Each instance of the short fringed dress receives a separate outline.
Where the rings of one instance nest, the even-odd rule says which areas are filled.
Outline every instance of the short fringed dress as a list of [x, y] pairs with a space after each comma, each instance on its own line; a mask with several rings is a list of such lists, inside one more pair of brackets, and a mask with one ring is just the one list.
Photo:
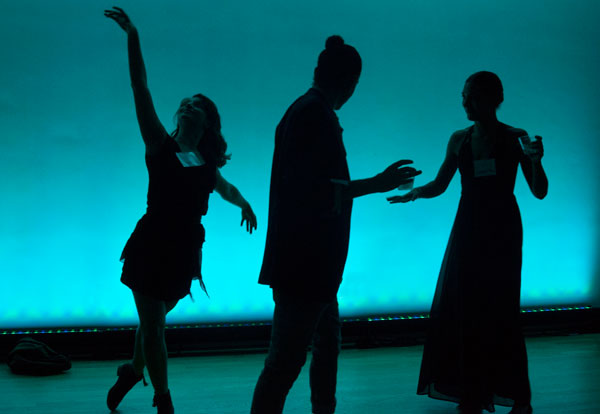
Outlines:
[[207, 165], [184, 167], [176, 154], [181, 150], [175, 140], [168, 136], [157, 153], [146, 154], [146, 164], [149, 175], [149, 182], [146, 213], [139, 221], [125, 246], [121, 256], [123, 267], [121, 281], [134, 291], [164, 301], [178, 300], [189, 294], [192, 280], [198, 279], [202, 288], [206, 293], [201, 273], [201, 250], [205, 237], [205, 231], [200, 219], [207, 213], [209, 196], [216, 186], [216, 166]]
[[503, 125], [504, 131], [492, 155], [495, 163], [495, 174], [476, 177], [471, 145], [472, 127], [468, 130], [458, 155], [458, 167], [461, 175], [462, 193], [457, 213], [443, 261], [430, 313], [430, 327], [424, 350], [417, 393], [439, 399], [477, 405], [493, 413], [495, 404], [511, 407], [516, 401], [520, 404], [528, 404], [531, 397], [526, 349], [520, 325], [520, 302], [522, 247], [522, 226], [520, 212], [513, 192], [518, 164], [523, 155], [517, 137], [508, 133], [507, 126]]

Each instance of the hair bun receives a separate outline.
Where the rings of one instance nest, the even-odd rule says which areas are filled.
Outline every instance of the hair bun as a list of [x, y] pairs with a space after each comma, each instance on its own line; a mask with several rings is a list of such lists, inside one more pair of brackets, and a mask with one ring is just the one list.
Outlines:
[[327, 37], [325, 48], [328, 49], [333, 49], [342, 47], [344, 45], [344, 41], [342, 37], [338, 35], [333, 35], [328, 38]]

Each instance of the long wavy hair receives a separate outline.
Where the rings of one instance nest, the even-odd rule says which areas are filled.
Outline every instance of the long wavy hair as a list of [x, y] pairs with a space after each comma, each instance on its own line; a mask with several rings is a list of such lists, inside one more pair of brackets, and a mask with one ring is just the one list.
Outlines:
[[[200, 98], [202, 110], [206, 113], [206, 125], [203, 136], [198, 145], [197, 149], [208, 164], [214, 165], [219, 168], [223, 167], [232, 156], [226, 153], [227, 149], [227, 144], [221, 132], [221, 120], [216, 106], [212, 100], [201, 94], [195, 94], [193, 98]], [[171, 135], [174, 136], [178, 133], [179, 125]]]

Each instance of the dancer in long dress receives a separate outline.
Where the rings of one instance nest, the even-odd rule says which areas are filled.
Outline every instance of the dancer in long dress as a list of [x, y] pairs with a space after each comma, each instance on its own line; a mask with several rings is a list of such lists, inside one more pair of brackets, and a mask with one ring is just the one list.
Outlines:
[[109, 409], [115, 410], [128, 391], [143, 378], [143, 369], [147, 368], [155, 392], [154, 402], [159, 414], [169, 414], [174, 412], [167, 379], [167, 351], [164, 335], [166, 314], [184, 297], [189, 294], [192, 280], [197, 278], [205, 291], [201, 275], [201, 250], [205, 234], [201, 219], [207, 212], [210, 193], [215, 190], [227, 201], [241, 208], [242, 222], [250, 233], [256, 228], [256, 218], [250, 205], [236, 188], [224, 179], [219, 170], [229, 158], [226, 154], [227, 145], [221, 134], [220, 118], [214, 103], [200, 93], [183, 99], [176, 113], [177, 127], [173, 134], [168, 134], [156, 115], [152, 99], [148, 89], [137, 29], [122, 9], [105, 10], [105, 16], [116, 21], [127, 34], [130, 75], [138, 121], [146, 152], [145, 158], [149, 176], [147, 211], [137, 224], [122, 253], [123, 269], [121, 281], [132, 290], [139, 318], [132, 361], [118, 367], [118, 380], [108, 393], [107, 402]]
[[494, 404], [512, 406], [512, 414], [531, 413], [531, 396], [525, 345], [519, 322], [522, 254], [522, 224], [519, 210], [513, 191], [519, 164], [534, 196], [542, 200], [547, 195], [548, 183], [541, 161], [543, 150], [541, 137], [528, 141], [526, 131], [499, 122], [496, 116], [497, 108], [503, 100], [503, 89], [500, 79], [492, 72], [477, 72], [467, 79], [463, 92], [463, 105], [469, 120], [474, 121], [472, 126], [455, 132], [450, 138], [445, 159], [435, 179], [424, 186], [415, 188], [406, 194], [388, 198], [391, 203], [409, 202], [421, 198], [432, 198], [443, 194], [458, 168], [461, 175], [462, 195], [441, 268], [430, 315], [430, 329], [424, 350], [417, 394], [457, 402], [460, 413], [481, 413], [483, 409], [494, 412]]

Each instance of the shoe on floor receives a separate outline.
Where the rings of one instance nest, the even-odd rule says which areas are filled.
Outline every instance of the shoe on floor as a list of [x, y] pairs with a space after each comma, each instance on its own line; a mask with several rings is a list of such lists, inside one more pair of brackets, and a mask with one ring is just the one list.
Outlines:
[[513, 409], [507, 414], [532, 414], [533, 412], [531, 405], [527, 405], [529, 406], [525, 406], [513, 407]]
[[484, 413], [482, 408], [477, 408], [460, 404], [457, 408], [457, 413], [460, 414], [480, 414]]
[[110, 410], [114, 411], [127, 393], [132, 389], [135, 384], [141, 380], [143, 380], [144, 386], [147, 386], [147, 383], [143, 375], [144, 374], [138, 376], [135, 372], [132, 363], [127, 363], [119, 366], [117, 372], [118, 377], [117, 381], [109, 391], [107, 397], [107, 405]]
[[157, 414], [174, 414], [174, 409], [171, 398], [170, 391], [167, 391], [167, 393], [160, 395], [155, 394], [153, 401], [153, 406], [157, 407]]

